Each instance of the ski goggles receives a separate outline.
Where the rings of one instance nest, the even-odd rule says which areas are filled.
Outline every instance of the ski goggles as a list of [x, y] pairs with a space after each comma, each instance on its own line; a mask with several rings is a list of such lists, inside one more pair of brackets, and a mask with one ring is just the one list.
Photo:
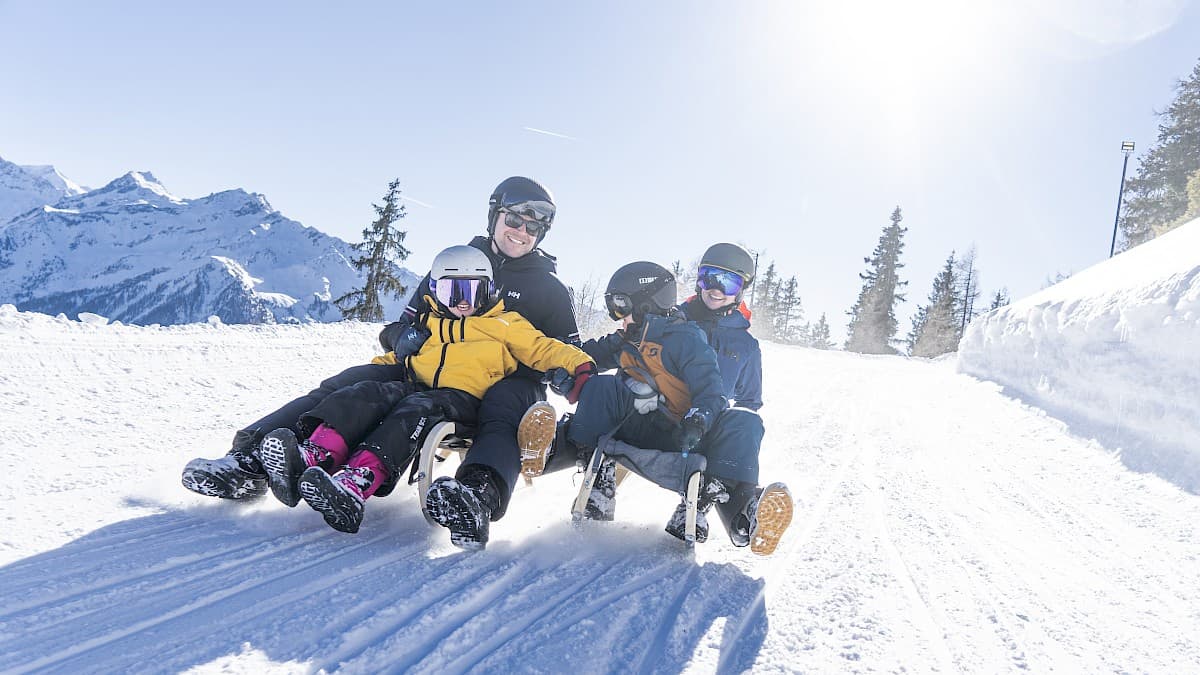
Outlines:
[[541, 237], [550, 227], [550, 223], [545, 221], [533, 219], [529, 219], [523, 215], [506, 209], [501, 209], [504, 216], [504, 224], [508, 227], [514, 229], [519, 229], [524, 227], [527, 233], [534, 237]]
[[697, 275], [697, 284], [701, 290], [719, 290], [724, 294], [730, 296], [737, 295], [743, 288], [745, 284], [745, 279], [737, 273], [714, 266], [703, 265], [698, 268]]
[[628, 295], [623, 293], [609, 293], [605, 295], [606, 307], [611, 318], [615, 321], [619, 321], [633, 313], [634, 305], [632, 298]]
[[554, 204], [548, 201], [536, 200], [525, 200], [511, 203], [501, 203], [500, 208], [526, 217], [527, 218], [545, 223], [547, 227], [551, 224], [555, 216], [556, 208]]
[[473, 308], [478, 309], [486, 306], [491, 294], [491, 283], [489, 279], [444, 277], [430, 280], [430, 289], [440, 303], [448, 308], [457, 306], [465, 302]]

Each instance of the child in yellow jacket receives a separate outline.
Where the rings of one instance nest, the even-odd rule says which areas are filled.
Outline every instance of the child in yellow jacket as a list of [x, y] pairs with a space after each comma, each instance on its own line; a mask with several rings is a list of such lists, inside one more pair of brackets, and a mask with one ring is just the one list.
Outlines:
[[[481, 398], [488, 388], [523, 364], [538, 371], [561, 370], [558, 390], [572, 402], [595, 369], [592, 359], [582, 350], [544, 335], [518, 313], [505, 310], [492, 281], [494, 276], [490, 260], [481, 250], [468, 246], [453, 246], [436, 256], [429, 278], [429, 315], [417, 318], [429, 335], [417, 352], [398, 361], [393, 353], [377, 358], [375, 363], [403, 363], [407, 377], [401, 381], [366, 381], [335, 391], [302, 417], [300, 428], [313, 430], [302, 442], [286, 427], [269, 433], [258, 451], [274, 496], [291, 507], [303, 498], [332, 528], [349, 533], [358, 532], [367, 497], [387, 494], [412, 459], [424, 431], [444, 419], [470, 425], [476, 420]], [[496, 486], [443, 477], [430, 489], [429, 514], [451, 530], [452, 543], [468, 548], [481, 548], [486, 542], [491, 510], [496, 508]], [[485, 512], [481, 521], [472, 510]]]

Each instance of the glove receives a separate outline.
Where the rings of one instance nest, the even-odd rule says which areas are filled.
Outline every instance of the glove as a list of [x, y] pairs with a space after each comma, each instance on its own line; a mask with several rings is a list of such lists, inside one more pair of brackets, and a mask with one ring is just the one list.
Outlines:
[[392, 347], [396, 359], [400, 360], [419, 351], [426, 340], [431, 336], [431, 332], [423, 327], [413, 326], [408, 326], [395, 337]]
[[381, 331], [378, 337], [379, 342], [382, 348], [385, 352], [389, 352], [393, 350], [393, 345], [398, 335], [411, 325], [411, 321], [401, 320], [387, 324]]
[[680, 422], [680, 448], [684, 456], [694, 449], [710, 426], [712, 419], [712, 413], [706, 409], [692, 408]]
[[659, 401], [659, 393], [653, 386], [626, 374], [622, 374], [622, 380], [625, 385], [634, 395], [634, 408], [637, 413], [641, 415], [645, 415], [657, 410]]
[[566, 398], [568, 402], [572, 404], [577, 403], [584, 383], [596, 372], [594, 363], [588, 362], [577, 367], [573, 375], [564, 368], [555, 368], [547, 373], [545, 381], [554, 392]]

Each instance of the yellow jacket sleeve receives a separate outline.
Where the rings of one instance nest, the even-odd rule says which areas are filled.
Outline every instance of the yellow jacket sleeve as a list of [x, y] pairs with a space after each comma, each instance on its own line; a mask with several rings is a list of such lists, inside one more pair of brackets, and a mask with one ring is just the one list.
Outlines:
[[520, 315], [514, 312], [507, 312], [504, 317], [509, 325], [506, 335], [506, 345], [510, 352], [522, 363], [536, 370], [545, 371], [560, 367], [572, 372], [582, 364], [594, 362], [587, 353], [576, 347], [546, 336]]
[[372, 358], [370, 363], [376, 365], [397, 365], [398, 363], [393, 352], [387, 352], [389, 353]]

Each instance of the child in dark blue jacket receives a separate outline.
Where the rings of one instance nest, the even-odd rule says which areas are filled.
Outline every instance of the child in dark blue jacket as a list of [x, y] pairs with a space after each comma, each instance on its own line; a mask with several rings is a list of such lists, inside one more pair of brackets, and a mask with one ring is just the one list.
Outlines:
[[742, 301], [744, 290], [754, 279], [754, 260], [745, 249], [733, 243], [718, 243], [708, 248], [702, 258], [697, 270], [696, 294], [677, 307], [687, 319], [696, 323], [705, 332], [709, 345], [715, 350], [726, 394], [736, 406], [757, 410], [762, 407], [762, 376], [761, 353], [757, 339], [749, 333], [750, 313]]

